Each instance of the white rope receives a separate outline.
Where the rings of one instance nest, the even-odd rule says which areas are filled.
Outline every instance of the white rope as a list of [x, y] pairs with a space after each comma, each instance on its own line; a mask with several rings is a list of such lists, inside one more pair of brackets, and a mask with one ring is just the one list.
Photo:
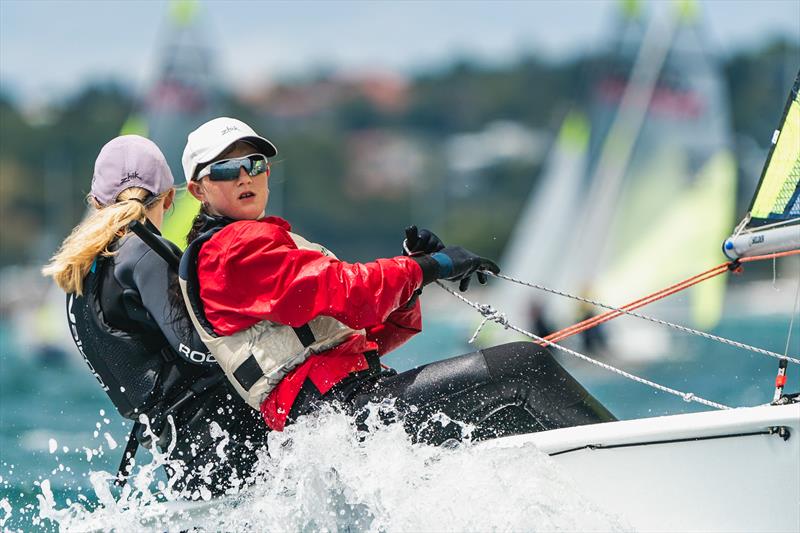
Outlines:
[[497, 311], [489, 305], [477, 304], [478, 306], [478, 310], [484, 317], [482, 321], [468, 342], [471, 345], [477, 338], [484, 325], [489, 321], [493, 321], [501, 325], [507, 330], [509, 327], [509, 323], [505, 314]]
[[598, 361], [578, 352], [544, 339], [532, 333], [511, 324], [502, 313], [499, 313], [490, 306], [471, 301], [449, 288], [439, 281], [435, 282], [443, 289], [469, 305], [483, 315], [484, 319], [470, 342], [475, 338], [480, 330], [487, 321], [495, 321], [501, 324], [504, 328], [513, 330], [539, 342], [557, 349], [600, 367], [637, 382], [679, 397], [688, 402], [694, 402], [722, 410], [731, 409], [728, 406], [699, 397], [690, 392], [684, 392], [661, 385], [632, 374], [605, 363]]
[[800, 358], [788, 356], [788, 344], [786, 354], [781, 354], [722, 337], [645, 315], [611, 306], [592, 300], [553, 289], [500, 274], [494, 274], [487, 271], [486, 273], [495, 277], [551, 293], [594, 305], [603, 308], [642, 319], [668, 327], [691, 334], [763, 355], [779, 359], [785, 359], [795, 364], [800, 365]]

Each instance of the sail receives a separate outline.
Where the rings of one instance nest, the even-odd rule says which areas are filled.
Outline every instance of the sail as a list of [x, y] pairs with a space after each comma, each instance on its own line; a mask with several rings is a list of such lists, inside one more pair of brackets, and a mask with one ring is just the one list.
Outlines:
[[[591, 108], [592, 132], [600, 134], [592, 144], [582, 222], [575, 227], [575, 236], [556, 286], [571, 291], [579, 291], [613, 305], [624, 303], [719, 263], [717, 243], [723, 239], [733, 220], [736, 178], [727, 96], [718, 65], [703, 42], [704, 29], [698, 13], [684, 8], [666, 18], [653, 17], [639, 41], [619, 42], [615, 61], [596, 77]], [[715, 326], [723, 309], [724, 279], [710, 281], [688, 293], [659, 304], [662, 316], [689, 322], [703, 330]], [[557, 314], [569, 317], [570, 302], [561, 302]]]
[[[553, 262], [558, 250], [570, 237], [570, 221], [573, 216], [571, 207], [580, 204], [583, 178], [588, 156], [589, 125], [585, 116], [574, 109], [567, 114], [552, 145], [538, 184], [530, 195], [512, 232], [501, 261], [504, 274], [520, 279], [532, 280], [545, 285], [552, 284], [555, 273]], [[518, 287], [509, 283], [493, 284], [489, 300], [502, 306], [503, 311], [514, 323], [527, 324], [540, 301], [521, 298]]]
[[759, 184], [754, 195], [747, 215], [737, 228], [733, 236], [726, 240], [723, 249], [726, 255], [732, 259], [755, 255], [786, 251], [800, 248], [800, 157], [800, 70], [789, 95], [779, 127], [773, 134], [771, 149], [766, 161]]
[[[605, 226], [607, 232], [597, 259], [602, 268], [592, 290], [602, 300], [621, 304], [661, 288], [719, 263], [718, 244], [733, 223], [736, 185], [736, 165], [733, 153], [728, 99], [718, 65], [703, 43], [703, 28], [699, 18], [684, 10], [676, 15], [670, 46], [651, 94], [646, 113], [627, 164], [612, 215]], [[699, 329], [711, 329], [721, 318], [725, 288], [724, 277], [694, 287], [684, 294], [659, 304], [659, 314], [690, 323]]]
[[[719, 263], [718, 245], [733, 224], [737, 166], [733, 155], [728, 97], [718, 63], [705, 45], [701, 17], [691, 1], [669, 6], [672, 16], [645, 16], [639, 11], [623, 11], [607, 55], [592, 78], [586, 141], [566, 166], [562, 145], [556, 142], [540, 186], [534, 191], [510, 239], [500, 267], [515, 277], [619, 306]], [[546, 298], [497, 288], [486, 300], [505, 313], [511, 322], [531, 324], [534, 314], [545, 316], [553, 325], [565, 325], [581, 319], [594, 309], [578, 308], [566, 298]], [[722, 314], [725, 282], [721, 277], [659, 304], [658, 315], [705, 329], [715, 326]], [[609, 335], [614, 353], [625, 354], [627, 339], [634, 339], [647, 324], [623, 320], [610, 326], [627, 328]], [[646, 340], [628, 343], [638, 355], [646, 343], [654, 353], [665, 348], [668, 339], [653, 341], [654, 332], [647, 331]], [[558, 176], [558, 187], [546, 185], [550, 178]], [[554, 197], [568, 193], [571, 197], [566, 201]], [[569, 169], [569, 181], [559, 175]]]
[[174, 203], [174, 207], [165, 217], [162, 228], [162, 235], [183, 249], [187, 246], [186, 236], [199, 209], [200, 205], [199, 201], [191, 195], [186, 189], [177, 192]]

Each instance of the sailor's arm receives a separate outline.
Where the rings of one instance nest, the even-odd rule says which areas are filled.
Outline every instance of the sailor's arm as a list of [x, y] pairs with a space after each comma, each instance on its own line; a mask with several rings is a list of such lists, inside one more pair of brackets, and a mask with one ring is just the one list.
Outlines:
[[399, 347], [422, 330], [422, 323], [420, 302], [418, 298], [413, 298], [412, 301], [392, 312], [382, 324], [367, 329], [366, 335], [368, 339], [377, 343], [379, 354], [384, 355]]
[[245, 225], [225, 239], [212, 239], [203, 246], [198, 263], [202, 297], [206, 305], [206, 313], [216, 330], [224, 320], [215, 320], [214, 310], [236, 307], [237, 313], [255, 320], [268, 320], [298, 328], [320, 315], [333, 317], [355, 330], [383, 324], [391, 313], [409, 301], [422, 282], [422, 270], [414, 259], [402, 256], [365, 263], [346, 263], [315, 250], [298, 249], [287, 232], [273, 226], [266, 228], [261, 225]]

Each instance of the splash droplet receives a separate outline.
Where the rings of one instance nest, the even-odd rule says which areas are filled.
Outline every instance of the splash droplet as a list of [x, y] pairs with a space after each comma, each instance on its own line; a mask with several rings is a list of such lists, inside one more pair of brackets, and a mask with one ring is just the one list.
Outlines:
[[111, 435], [107, 432], [105, 432], [104, 435], [105, 438], [107, 443], [110, 450], [113, 450], [117, 448], [117, 444], [116, 442]]

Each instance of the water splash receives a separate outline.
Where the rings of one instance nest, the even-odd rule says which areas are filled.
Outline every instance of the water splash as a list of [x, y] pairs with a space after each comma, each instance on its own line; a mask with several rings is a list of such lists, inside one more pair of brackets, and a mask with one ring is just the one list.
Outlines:
[[0, 527], [3, 527], [10, 518], [12, 514], [12, 507], [7, 498], [0, 499], [0, 512], [3, 512], [0, 515]]
[[[56, 522], [62, 530], [179, 531], [188, 529], [242, 531], [275, 529], [305, 531], [401, 531], [424, 530], [449, 531], [617, 531], [630, 529], [622, 519], [606, 512], [584, 496], [554, 461], [531, 445], [497, 447], [468, 442], [436, 447], [412, 443], [400, 424], [382, 425], [380, 411], [388, 406], [374, 406], [365, 423], [373, 429], [368, 433], [354, 431], [351, 418], [329, 409], [268, 436], [269, 453], [261, 453], [253, 486], [212, 501], [209, 493], [181, 494], [174, 490], [171, 481], [154, 483], [154, 472], [164, 464], [176, 469], [182, 465], [155, 450], [150, 463], [138, 465], [126, 488], [116, 496], [110, 488], [113, 476], [105, 472], [93, 472], [89, 478], [99, 503], [95, 509], [78, 501], [60, 510], [55, 507], [48, 483], [41, 483], [40, 516]], [[224, 457], [228, 435], [218, 427], [209, 429], [217, 440], [216, 451]], [[442, 417], [430, 423], [451, 423]], [[471, 428], [464, 426], [461, 433], [469, 434]]]
[[110, 433], [106, 432], [105, 431], [103, 435], [107, 443], [110, 450], [112, 450], [116, 449], [118, 445], [111, 435]]

